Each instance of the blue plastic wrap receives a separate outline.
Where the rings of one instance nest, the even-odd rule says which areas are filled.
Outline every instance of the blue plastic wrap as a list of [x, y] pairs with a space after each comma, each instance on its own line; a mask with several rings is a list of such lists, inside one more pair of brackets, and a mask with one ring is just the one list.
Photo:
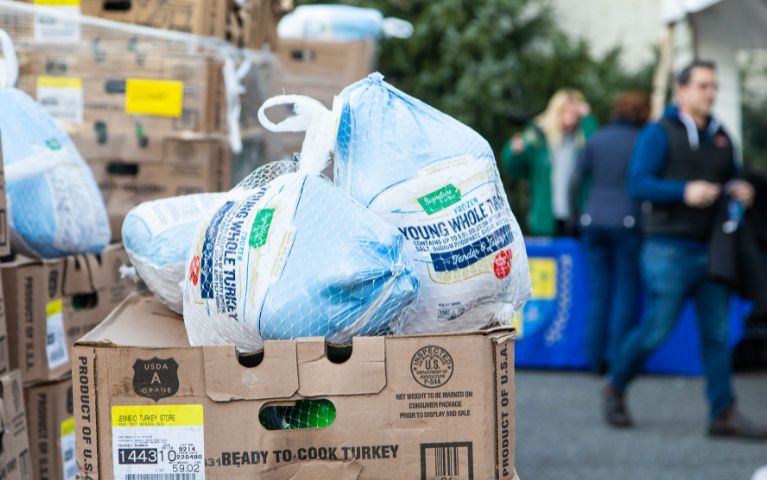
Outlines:
[[164, 199], [141, 203], [129, 212], [122, 225], [122, 240], [132, 264], [149, 289], [167, 306], [178, 313], [183, 312], [183, 297], [181, 283], [184, 278], [185, 261], [195, 232], [206, 211], [218, 200], [223, 197], [224, 193], [205, 193]]
[[195, 235], [188, 259], [184, 293], [184, 318], [192, 345], [234, 343], [240, 351], [254, 351], [262, 347], [263, 340], [278, 340], [309, 336], [323, 336], [333, 343], [350, 342], [353, 336], [378, 334], [386, 331], [390, 323], [418, 297], [419, 279], [414, 267], [403, 251], [403, 237], [399, 232], [320, 177], [297, 172], [282, 175], [260, 188], [234, 190], [207, 212]]
[[98, 253], [109, 243], [111, 235], [106, 209], [92, 172], [68, 136], [34, 100], [22, 91], [11, 88], [0, 88], [0, 131], [2, 135], [3, 162], [6, 175], [6, 185], [12, 248], [17, 252], [44, 258], [53, 258], [88, 252]]
[[354, 41], [368, 40], [376, 41], [383, 35], [406, 38], [412, 34], [413, 26], [408, 22], [394, 18], [384, 18], [379, 10], [368, 8], [362, 8], [346, 5], [335, 5], [317, 4], [315, 5], [301, 5], [282, 19], [278, 25], [278, 33], [281, 38], [293, 38], [309, 40]]
[[490, 146], [479, 134], [456, 120], [389, 85], [376, 73], [344, 89], [340, 96], [343, 100], [334, 161], [335, 184], [343, 191], [398, 228], [405, 238], [405, 250], [415, 263], [421, 277], [421, 295], [411, 314], [392, 325], [391, 333], [403, 334], [474, 330], [494, 322], [509, 323], [514, 313], [520, 310], [532, 292], [525, 248], [521, 231], [508, 203]]

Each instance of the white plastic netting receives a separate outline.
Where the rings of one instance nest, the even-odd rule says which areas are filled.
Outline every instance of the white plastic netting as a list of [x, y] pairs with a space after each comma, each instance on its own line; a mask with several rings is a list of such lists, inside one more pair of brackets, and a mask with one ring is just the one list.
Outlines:
[[[319, 176], [328, 161], [335, 139], [338, 111], [329, 112], [318, 102], [293, 96], [288, 102], [298, 103], [297, 114], [275, 127], [308, 130], [297, 170], [291, 161], [268, 164], [255, 172], [206, 212], [194, 235], [187, 263], [184, 293], [184, 319], [192, 345], [234, 343], [241, 352], [261, 349], [264, 340], [279, 340], [322, 335], [333, 343], [344, 343], [359, 335], [386, 334], [392, 321], [417, 299], [419, 280], [412, 263], [403, 252], [403, 239], [397, 230]], [[267, 101], [260, 112], [262, 123], [270, 124], [262, 114], [265, 108], [276, 103]]]
[[348, 87], [340, 95], [343, 103], [334, 161], [334, 178], [337, 186], [398, 229], [405, 240], [405, 251], [415, 264], [421, 278], [421, 294], [414, 308], [391, 326], [391, 334], [404, 334], [472, 331], [497, 322], [508, 325], [533, 292], [522, 232], [510, 208], [490, 146], [481, 136], [467, 126], [389, 85], [380, 74], [375, 73]]
[[12, 40], [5, 31], [0, 30], [0, 44], [3, 52], [0, 86], [0, 131], [2, 135], [2, 155], [8, 203], [10, 239], [14, 251], [30, 256], [52, 258], [88, 252], [98, 253], [109, 243], [110, 231], [106, 209], [91, 171], [70, 138], [45, 110], [25, 93], [14, 87], [18, 77], [18, 64]]

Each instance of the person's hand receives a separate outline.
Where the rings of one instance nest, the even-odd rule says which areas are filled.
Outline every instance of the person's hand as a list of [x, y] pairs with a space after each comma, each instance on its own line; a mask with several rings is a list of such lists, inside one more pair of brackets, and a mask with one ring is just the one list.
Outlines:
[[519, 132], [513, 135], [511, 142], [511, 146], [513, 153], [518, 154], [522, 153], [525, 149], [525, 142], [522, 135]]
[[748, 209], [753, 203], [755, 195], [755, 190], [753, 186], [749, 183], [745, 181], [739, 181], [734, 184], [730, 190], [730, 195], [737, 200], [743, 202]]
[[698, 208], [704, 208], [713, 204], [720, 194], [722, 189], [720, 185], [701, 180], [687, 182], [684, 191], [684, 203], [688, 206]]

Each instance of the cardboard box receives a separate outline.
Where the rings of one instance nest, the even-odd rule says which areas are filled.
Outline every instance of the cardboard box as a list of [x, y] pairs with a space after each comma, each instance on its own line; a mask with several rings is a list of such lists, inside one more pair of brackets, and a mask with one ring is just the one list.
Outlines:
[[231, 183], [231, 153], [228, 143], [221, 141], [192, 141], [165, 139], [161, 145], [162, 154], [159, 159], [150, 158], [97, 161], [87, 159], [105, 201], [110, 220], [113, 241], [120, 240], [123, 221], [128, 212], [140, 202], [182, 195], [198, 193], [228, 191]]
[[[327, 345], [324, 338], [304, 338], [291, 341], [267, 341], [261, 353], [239, 357], [233, 345], [190, 347], [182, 319], [147, 292], [131, 295], [98, 327], [77, 342], [73, 350], [77, 449], [77, 459], [81, 474], [96, 480], [121, 479], [127, 474], [194, 473], [204, 468], [206, 478], [249, 479], [429, 479], [433, 478], [510, 479], [514, 477], [514, 328], [493, 329], [474, 333], [393, 337], [355, 337], [350, 352]], [[262, 410], [306, 399], [324, 399], [333, 403], [337, 416], [326, 428], [267, 431], [260, 417]], [[141, 445], [133, 442], [141, 435]]]
[[91, 254], [72, 256], [54, 260], [41, 260], [21, 259], [13, 262], [0, 264], [7, 326], [10, 363], [11, 369], [19, 369], [25, 384], [60, 379], [70, 374], [71, 347], [74, 342], [97, 325], [126, 297], [138, 287], [131, 279], [120, 279], [119, 266], [131, 263], [121, 244], [109, 245], [99, 256]]
[[18, 371], [13, 371], [0, 377], [0, 420], [2, 424], [3, 434], [0, 438], [0, 477], [4, 480], [31, 480], [32, 476], [30, 460], [30, 454], [27, 422], [24, 405], [21, 376]]
[[150, 0], [141, 2], [117, 0], [82, 0], [82, 13], [112, 20], [163, 29], [223, 38], [239, 48], [261, 49], [265, 43], [274, 43], [277, 23], [283, 15], [292, 9], [292, 1], [250, 0], [240, 3], [233, 0]]
[[0, 280], [0, 375], [5, 375], [9, 373], [10, 369], [9, 337], [7, 323], [8, 321], [4, 296], [2, 290], [2, 283]]
[[[82, 155], [87, 159], [140, 158], [160, 156], [164, 137], [186, 138], [211, 134], [225, 135], [227, 131], [226, 118], [226, 96], [221, 63], [208, 56], [169, 48], [165, 41], [100, 41], [89, 44], [78, 44], [55, 49], [50, 47], [20, 51], [20, 74], [17, 86], [34, 98], [57, 120], [72, 138]], [[152, 95], [146, 96], [142, 86]]]
[[[3, 166], [2, 145], [2, 132], [0, 132], [0, 257], [11, 255], [8, 226], [7, 203]], [[2, 368], [2, 353], [0, 353], [0, 375], [5, 371]]]
[[72, 378], [60, 381], [40, 384], [23, 389], [28, 415], [31, 459], [33, 480], [74, 480], [78, 472], [75, 455], [75, 435], [74, 428]]
[[282, 39], [276, 51], [279, 63], [282, 69], [281, 74], [277, 79], [276, 90], [282, 92], [283, 88], [286, 94], [294, 94], [307, 95], [320, 101], [328, 108], [332, 107], [333, 96], [338, 94], [347, 86], [366, 77], [375, 67], [376, 45], [370, 41], [337, 42], [329, 41], [311, 41], [292, 39]]

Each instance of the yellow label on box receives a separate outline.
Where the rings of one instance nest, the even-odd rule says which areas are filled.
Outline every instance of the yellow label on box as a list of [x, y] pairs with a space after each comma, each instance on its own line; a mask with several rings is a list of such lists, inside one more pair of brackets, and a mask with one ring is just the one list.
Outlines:
[[61, 423], [61, 431], [60, 436], [64, 437], [65, 436], [74, 432], [75, 430], [74, 417], [72, 417], [67, 420]]
[[61, 6], [80, 7], [81, 5], [80, 0], [34, 0], [34, 5], [55, 6]]
[[555, 258], [528, 258], [532, 287], [532, 299], [556, 299], [557, 262]]
[[148, 427], [171, 426], [203, 426], [203, 405], [165, 405], [153, 406], [116, 406], [112, 407], [112, 427]]
[[62, 298], [57, 300], [53, 301], [46, 304], [46, 317], [50, 317], [54, 315], [58, 314], [62, 312]]
[[82, 79], [74, 77], [65, 77], [43, 76], [37, 76], [37, 87], [72, 88], [83, 89]]
[[183, 82], [177, 81], [134, 79], [126, 79], [126, 96], [125, 109], [127, 113], [159, 116], [178, 117], [182, 115], [183, 97]]

